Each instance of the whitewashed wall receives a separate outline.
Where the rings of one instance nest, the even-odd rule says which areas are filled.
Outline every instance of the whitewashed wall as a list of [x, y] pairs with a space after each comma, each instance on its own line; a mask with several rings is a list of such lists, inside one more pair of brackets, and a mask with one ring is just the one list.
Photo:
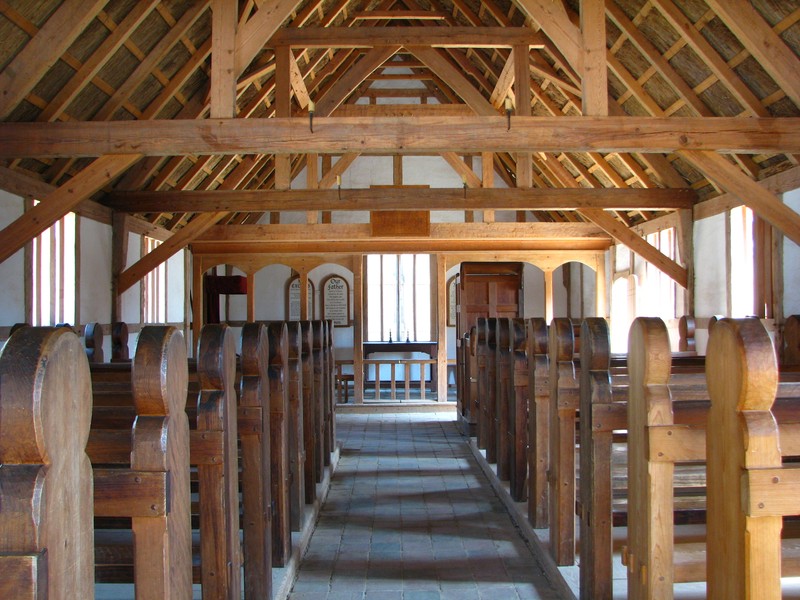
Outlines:
[[[787, 238], [784, 238], [784, 244], [783, 248], [784, 256], [784, 315], [789, 316], [795, 314], [800, 314], [800, 247], [795, 243]], [[783, 195], [784, 202], [794, 210], [800, 213], [800, 189]]]
[[[20, 250], [0, 264], [0, 312], [0, 325], [11, 326], [26, 320], [24, 283], [25, 279], [24, 266], [24, 250]], [[0, 190], [0, 228], [4, 228], [23, 214], [23, 200], [19, 197]]]
[[112, 294], [110, 281], [112, 254], [112, 228], [108, 225], [86, 218], [80, 218], [80, 285], [78, 311], [78, 322], [83, 324], [91, 322], [95, 322], [108, 324], [111, 320]]

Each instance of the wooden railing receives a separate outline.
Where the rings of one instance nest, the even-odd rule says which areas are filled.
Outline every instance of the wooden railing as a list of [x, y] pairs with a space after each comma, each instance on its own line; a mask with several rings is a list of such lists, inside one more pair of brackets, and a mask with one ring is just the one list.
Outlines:
[[[412, 399], [411, 390], [419, 390], [419, 400], [436, 399], [435, 372], [437, 360], [433, 359], [412, 359], [385, 358], [381, 359], [367, 359], [363, 361], [364, 369], [364, 389], [374, 391], [374, 401], [386, 400], [394, 402]], [[336, 360], [337, 402], [346, 402], [349, 397], [349, 385], [354, 379], [352, 360]], [[387, 395], [383, 386], [388, 383], [388, 397], [381, 397]]]

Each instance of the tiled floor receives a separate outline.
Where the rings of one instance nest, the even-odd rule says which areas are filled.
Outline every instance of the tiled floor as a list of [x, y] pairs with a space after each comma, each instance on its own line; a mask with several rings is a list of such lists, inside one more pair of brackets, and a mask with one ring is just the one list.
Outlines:
[[475, 599], [554, 599], [558, 597], [472, 457], [463, 437], [457, 432], [453, 412], [443, 413], [369, 414], [340, 414], [337, 418], [337, 434], [343, 445], [340, 461], [308, 551], [289, 600], [331, 600], [378, 599], [382, 600]]

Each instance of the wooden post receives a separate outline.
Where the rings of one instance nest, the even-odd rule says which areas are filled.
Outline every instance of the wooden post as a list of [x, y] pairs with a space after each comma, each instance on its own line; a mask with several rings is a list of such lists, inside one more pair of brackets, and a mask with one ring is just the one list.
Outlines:
[[247, 318], [248, 322], [255, 322], [255, 273], [247, 273]]
[[[447, 319], [447, 279], [446, 275], [447, 267], [445, 255], [439, 254], [434, 257], [436, 265], [437, 299], [437, 362], [435, 367], [437, 371], [437, 398], [439, 402], [447, 401], [448, 382], [447, 377]], [[420, 367], [424, 372], [424, 365]]]
[[549, 269], [544, 271], [544, 275], [545, 283], [544, 287], [545, 299], [545, 319], [547, 323], [553, 322], [554, 314], [553, 281], [553, 271]]
[[[596, 277], [596, 317], [605, 318], [608, 316], [607, 309], [607, 295], [606, 276], [605, 253], [601, 253], [596, 256], [596, 267], [595, 271]], [[583, 296], [583, 291], [581, 288], [581, 299]]]
[[353, 257], [353, 274], [354, 316], [353, 320], [354, 336], [353, 351], [354, 373], [354, 401], [357, 405], [363, 403], [364, 392], [363, 335], [364, 318], [363, 307], [363, 279], [364, 255], [358, 254]]
[[203, 302], [203, 258], [195, 255], [193, 257], [193, 293], [192, 326], [192, 338], [187, 347], [191, 349], [191, 355], [195, 355], [198, 341], [200, 338], [200, 332], [204, 322], [203, 313], [204, 309]]
[[[275, 49], [276, 64], [275, 79], [275, 116], [281, 118], [291, 117], [291, 85], [290, 70], [291, 48], [287, 46], [280, 46]], [[275, 164], [274, 178], [276, 190], [288, 190], [291, 186], [291, 154], [275, 154], [274, 158]]]
[[[490, 188], [494, 187], [494, 154], [490, 152], [482, 152], [482, 187], [486, 188]], [[483, 210], [483, 223], [490, 223], [494, 222], [494, 210]]]
[[127, 261], [127, 247], [129, 228], [129, 218], [127, 214], [115, 211], [112, 214], [112, 301], [111, 322], [117, 322], [122, 321], [122, 300], [121, 295], [118, 291], [118, 286], [117, 279], [120, 273], [125, 269]]
[[309, 313], [310, 308], [308, 301], [308, 286], [309, 282], [308, 277], [308, 273], [304, 268], [299, 274], [300, 296], [300, 320], [306, 320], [310, 318]]

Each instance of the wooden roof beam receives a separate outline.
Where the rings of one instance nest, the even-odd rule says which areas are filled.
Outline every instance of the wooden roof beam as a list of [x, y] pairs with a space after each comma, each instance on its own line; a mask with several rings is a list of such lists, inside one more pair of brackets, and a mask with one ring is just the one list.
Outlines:
[[236, 114], [236, 84], [237, 74], [235, 70], [236, 32], [238, 16], [237, 3], [232, 3], [227, 0], [213, 0], [212, 9], [212, 28], [211, 33], [212, 47], [210, 101], [210, 118], [233, 118]]
[[84, 63], [81, 67], [63, 87], [37, 118], [40, 122], [56, 120], [85, 87], [99, 72], [159, 3], [159, 0], [148, 0], [137, 3], [118, 25]]
[[688, 273], [686, 269], [668, 257], [640, 236], [602, 209], [581, 209], [580, 214], [605, 231], [615, 239], [629, 248], [648, 262], [666, 274], [684, 288], [688, 287]]
[[777, 196], [748, 177], [736, 166], [717, 153], [685, 150], [681, 150], [678, 154], [691, 163], [707, 177], [727, 192], [738, 196], [744, 204], [794, 242], [800, 245], [800, 215], [782, 202]]
[[264, 48], [265, 42], [277, 32], [282, 24], [286, 21], [302, 2], [302, 0], [275, 0], [270, 2], [263, 2], [256, 13], [237, 31], [236, 40], [235, 63], [235, 72], [237, 77], [241, 75], [260, 51]]
[[540, 26], [542, 30], [552, 41], [565, 58], [569, 64], [576, 72], [581, 73], [583, 69], [583, 55], [582, 38], [580, 30], [571, 20], [561, 0], [516, 0], [517, 4], [522, 8], [524, 13]]
[[142, 157], [134, 154], [100, 157], [75, 176], [67, 183], [41, 199], [40, 203], [24, 213], [0, 232], [0, 262], [4, 261], [16, 252], [32, 239], [40, 234], [82, 202], [111, 181], [128, 167]]
[[724, 23], [796, 105], [800, 109], [800, 79], [797, 75], [800, 70], [800, 60], [775, 32], [748, 0], [707, 0], [707, 4], [713, 9]]
[[410, 53], [419, 59], [448, 85], [463, 99], [465, 103], [473, 109], [476, 114], [484, 116], [495, 116], [499, 113], [492, 105], [466, 78], [460, 71], [453, 66], [451, 62], [436, 49], [425, 46], [413, 46], [407, 48]]
[[694, 25], [676, 5], [670, 0], [651, 0], [651, 2], [697, 54], [714, 74], [731, 92], [738, 101], [755, 116], [765, 117], [769, 116], [769, 112], [754, 94]]
[[[342, 210], [347, 211], [380, 210], [480, 210], [484, 208], [498, 210], [575, 210], [583, 207], [623, 210], [672, 210], [692, 208], [698, 196], [693, 189], [595, 188], [570, 187], [562, 188], [534, 188], [522, 189], [481, 187], [481, 179], [456, 155], [449, 155], [456, 170], [467, 177], [467, 193], [461, 188], [415, 188], [411, 190], [401, 188], [331, 189], [335, 180], [351, 163], [347, 156], [340, 159], [320, 181], [320, 190], [240, 190], [115, 192], [108, 197], [107, 205], [116, 210], [133, 213], [152, 212], [212, 212], [223, 209], [234, 212], [291, 210], [296, 211]], [[553, 156], [548, 162], [559, 162]]]
[[649, 152], [666, 153], [684, 149], [748, 153], [800, 152], [800, 118], [753, 119], [732, 118], [582, 117], [512, 117], [511, 129], [507, 130], [506, 119], [498, 114], [487, 100], [475, 92], [488, 112], [497, 115], [443, 119], [432, 117], [364, 118], [322, 118], [315, 121], [314, 133], [309, 132], [307, 119], [288, 118], [97, 122], [31, 123], [0, 123], [0, 158], [45, 157], [72, 157], [138, 153], [148, 155], [201, 154], [324, 153], [421, 154], [451, 151], [464, 154], [486, 151], [499, 152]]
[[12, 111], [28, 94], [45, 74], [60, 58], [97, 15], [106, 3], [106, 0], [67, 0], [51, 15], [39, 31], [3, 70], [0, 74], [0, 119], [6, 119]]
[[394, 55], [401, 48], [398, 46], [383, 46], [369, 51], [352, 67], [334, 83], [316, 104], [316, 116], [325, 117], [331, 114], [364, 80]]
[[533, 47], [544, 47], [541, 35], [527, 27], [438, 27], [410, 26], [408, 27], [309, 27], [278, 30], [268, 44], [271, 48], [283, 45], [299, 48], [346, 48], [392, 46], [423, 46], [449, 48], [507, 48], [517, 45], [526, 44]]

